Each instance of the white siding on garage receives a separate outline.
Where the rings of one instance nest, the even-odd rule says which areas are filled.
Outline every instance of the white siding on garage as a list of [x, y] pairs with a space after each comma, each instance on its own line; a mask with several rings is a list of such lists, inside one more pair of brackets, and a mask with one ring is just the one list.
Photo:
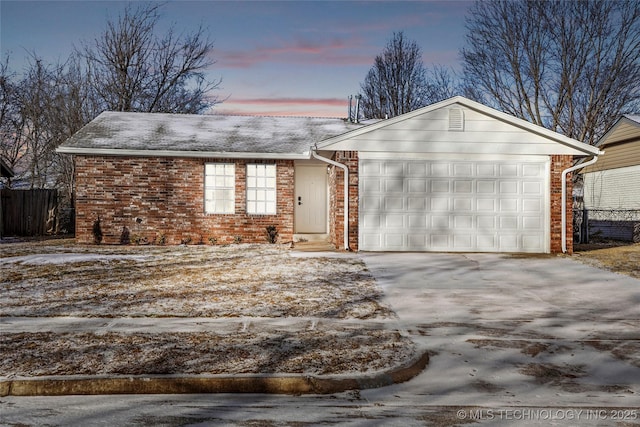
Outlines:
[[443, 108], [412, 117], [406, 120], [399, 120], [384, 126], [385, 120], [376, 126], [383, 126], [372, 132], [366, 132], [366, 127], [348, 139], [331, 145], [331, 150], [352, 150], [372, 152], [437, 153], [469, 153], [519, 155], [574, 154], [574, 148], [559, 144], [540, 134], [533, 133], [526, 129], [496, 119], [469, 108], [453, 108], [462, 112], [464, 131], [450, 130], [450, 108]]
[[452, 156], [437, 159], [421, 158], [417, 153], [412, 159], [395, 157], [391, 154], [361, 158], [359, 167], [360, 197], [360, 250], [372, 251], [549, 252], [548, 187], [549, 166], [548, 157], [542, 156], [475, 160], [463, 159]]

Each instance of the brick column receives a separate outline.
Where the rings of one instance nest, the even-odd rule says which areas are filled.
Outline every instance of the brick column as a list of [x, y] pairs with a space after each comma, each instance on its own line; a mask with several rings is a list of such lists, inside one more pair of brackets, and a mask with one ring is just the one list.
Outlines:
[[[345, 199], [344, 194], [344, 174], [343, 170], [337, 167], [332, 167], [329, 178], [330, 194], [330, 241], [338, 248], [344, 249], [344, 203]], [[358, 172], [358, 153], [355, 151], [344, 151], [335, 153], [333, 160], [343, 164], [348, 167], [349, 173], [349, 192], [348, 196], [349, 204], [349, 236], [348, 238], [350, 249], [356, 251], [358, 250], [358, 190], [359, 183]]]
[[[551, 253], [562, 253], [562, 216], [561, 212], [562, 206], [562, 172], [573, 165], [573, 156], [567, 155], [551, 155], [550, 186], [550, 249]], [[568, 174], [566, 188], [567, 192], [566, 197], [566, 245], [568, 254], [573, 254], [573, 230], [572, 191], [573, 187], [572, 174]]]

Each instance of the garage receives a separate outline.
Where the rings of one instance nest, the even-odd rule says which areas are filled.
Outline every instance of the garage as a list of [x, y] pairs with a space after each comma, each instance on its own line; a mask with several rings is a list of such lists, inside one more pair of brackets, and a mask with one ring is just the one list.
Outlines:
[[502, 160], [488, 159], [482, 161], [414, 159], [360, 159], [360, 190], [360, 249], [367, 251], [435, 251], [458, 252], [538, 252], [549, 252], [547, 203], [549, 159], [543, 157]]
[[[401, 251], [547, 253], [571, 252], [573, 243], [571, 210], [572, 172], [579, 157], [593, 163], [601, 153], [598, 149], [463, 97], [454, 97], [393, 118], [374, 121], [366, 126], [325, 140], [313, 147], [325, 158], [332, 159], [328, 171], [330, 210], [330, 233], [333, 242], [348, 241], [348, 249], [366, 251]], [[350, 196], [345, 204], [346, 186]]]

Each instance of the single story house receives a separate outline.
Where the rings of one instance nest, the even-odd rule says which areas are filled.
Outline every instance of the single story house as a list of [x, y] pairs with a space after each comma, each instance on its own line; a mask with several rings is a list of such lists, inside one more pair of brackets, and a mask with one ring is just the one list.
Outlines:
[[640, 241], [640, 233], [633, 233], [633, 229], [638, 227], [640, 223], [640, 115], [624, 115], [597, 141], [596, 146], [605, 152], [596, 163], [586, 167], [580, 171], [583, 177], [583, 194], [584, 208], [588, 211], [589, 225], [589, 234], [597, 233], [603, 238], [609, 238], [633, 241]]
[[57, 152], [74, 155], [76, 179], [76, 237], [79, 242], [92, 242], [92, 225], [100, 217], [105, 243], [117, 243], [124, 229], [149, 241], [172, 243], [187, 242], [265, 242], [265, 227], [275, 226], [282, 241], [292, 241], [295, 235], [323, 234], [341, 250], [386, 251], [528, 252], [539, 253], [572, 251], [571, 209], [565, 207], [572, 194], [570, 175], [576, 157], [594, 158], [601, 152], [596, 148], [519, 119], [463, 97], [455, 97], [400, 116], [371, 123], [352, 123], [341, 119], [157, 114], [104, 112], [64, 143]]

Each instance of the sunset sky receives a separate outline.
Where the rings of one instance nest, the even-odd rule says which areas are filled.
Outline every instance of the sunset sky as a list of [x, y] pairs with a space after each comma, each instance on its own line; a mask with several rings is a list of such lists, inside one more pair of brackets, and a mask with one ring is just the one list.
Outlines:
[[[394, 31], [404, 31], [407, 38], [415, 41], [422, 47], [424, 64], [428, 67], [437, 64], [460, 69], [459, 51], [465, 40], [465, 15], [472, 2], [468, 1], [243, 1], [168, 1], [162, 10], [161, 29], [173, 24], [177, 30], [191, 32], [201, 24], [207, 28], [215, 46], [212, 55], [216, 62], [207, 73], [213, 79], [222, 78], [222, 83], [215, 95], [227, 101], [214, 107], [212, 112], [228, 114], [283, 115], [346, 117], [349, 94], [355, 95], [372, 64], [375, 56], [381, 52]], [[75, 46], [91, 41], [100, 35], [108, 17], [116, 18], [127, 3], [118, 1], [13, 1], [1, 0], [0, 5], [0, 47], [3, 57], [9, 52], [11, 69], [18, 72], [23, 70], [30, 53], [35, 52], [46, 61], [64, 60]]]

